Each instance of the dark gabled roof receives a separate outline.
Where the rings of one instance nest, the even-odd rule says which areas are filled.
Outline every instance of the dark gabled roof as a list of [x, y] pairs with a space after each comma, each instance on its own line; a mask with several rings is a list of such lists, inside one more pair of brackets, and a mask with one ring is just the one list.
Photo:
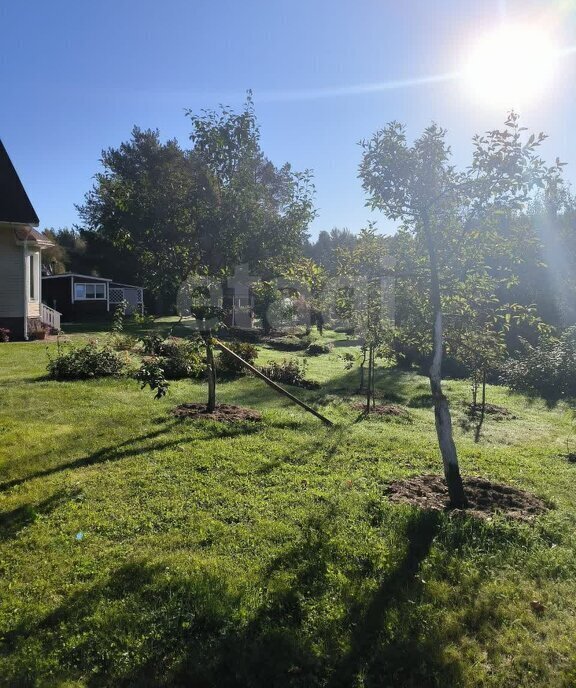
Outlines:
[[6, 222], [22, 224], [39, 225], [39, 220], [4, 146], [0, 139], [0, 222]]

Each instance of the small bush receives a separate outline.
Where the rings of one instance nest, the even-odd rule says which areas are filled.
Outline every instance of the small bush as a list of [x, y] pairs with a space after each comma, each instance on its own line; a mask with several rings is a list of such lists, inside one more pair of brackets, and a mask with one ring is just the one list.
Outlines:
[[90, 342], [84, 346], [64, 349], [59, 348], [56, 357], [50, 359], [47, 368], [49, 376], [56, 380], [76, 380], [121, 375], [125, 369], [125, 363], [118, 353], [108, 346], [101, 347], [95, 342]]
[[320, 385], [318, 382], [306, 379], [307, 366], [305, 361], [300, 364], [297, 360], [292, 359], [288, 360], [284, 359], [281, 363], [271, 361], [268, 366], [261, 368], [261, 372], [274, 381], [300, 387], [307, 389], [319, 389]]
[[306, 336], [300, 337], [293, 335], [285, 335], [287, 336], [270, 339], [269, 343], [272, 348], [283, 351], [296, 351], [305, 349], [311, 342], [310, 338]]
[[164, 335], [157, 333], [152, 333], [139, 337], [143, 347], [144, 354], [151, 356], [155, 355], [159, 355], [160, 349], [165, 339]]
[[0, 328], [0, 343], [6, 343], [10, 341], [11, 333], [11, 331], [7, 328]]
[[180, 379], [188, 377], [200, 377], [204, 373], [205, 367], [204, 357], [199, 348], [198, 343], [182, 339], [174, 338], [169, 338], [157, 346], [158, 363], [162, 367], [165, 377], [170, 380]]
[[318, 343], [312, 343], [305, 349], [305, 354], [309, 356], [316, 356], [329, 353], [331, 349], [329, 345]]
[[550, 401], [568, 397], [576, 397], [576, 327], [571, 327], [564, 331], [559, 338], [548, 337], [543, 339], [536, 347], [524, 341], [522, 351], [519, 357], [508, 360], [503, 369], [503, 380], [512, 390], [528, 394], [541, 396]]
[[[219, 371], [226, 375], [236, 375], [245, 372], [246, 368], [233, 357], [225, 351], [221, 351], [217, 362]], [[245, 342], [233, 342], [227, 345], [232, 351], [238, 355], [248, 363], [253, 364], [258, 355], [258, 351], [255, 345]]]

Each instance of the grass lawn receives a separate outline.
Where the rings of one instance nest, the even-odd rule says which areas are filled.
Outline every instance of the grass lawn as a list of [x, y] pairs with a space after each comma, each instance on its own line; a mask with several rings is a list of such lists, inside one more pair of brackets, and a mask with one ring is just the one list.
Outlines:
[[[308, 376], [324, 383], [319, 391], [292, 390], [323, 410], [337, 425], [330, 429], [256, 380], [248, 377], [218, 385], [219, 400], [262, 410], [264, 423], [227, 425], [176, 420], [168, 411], [180, 402], [205, 400], [205, 385], [184, 381], [173, 383], [167, 398], [157, 402], [130, 379], [59, 383], [45, 380], [46, 344], [0, 344], [0, 685], [17, 686], [343, 687], [574, 687], [576, 681], [576, 466], [562, 458], [573, 431], [571, 410], [508, 394], [504, 388], [489, 388], [489, 401], [509, 408], [518, 418], [497, 422], [487, 419], [481, 444], [475, 444], [462, 408], [469, 392], [467, 382], [447, 381], [463, 471], [521, 487], [546, 499], [554, 508], [529, 525], [496, 518], [488, 523], [391, 504], [383, 494], [387, 481], [403, 476], [440, 471], [431, 409], [419, 402], [428, 391], [427, 380], [413, 373], [382, 372], [378, 384], [381, 395], [408, 406], [413, 420], [359, 419], [347, 400], [357, 384], [357, 371], [346, 371], [341, 354], [352, 349], [343, 342], [329, 354], [310, 359]], [[265, 349], [257, 363], [294, 355]]]

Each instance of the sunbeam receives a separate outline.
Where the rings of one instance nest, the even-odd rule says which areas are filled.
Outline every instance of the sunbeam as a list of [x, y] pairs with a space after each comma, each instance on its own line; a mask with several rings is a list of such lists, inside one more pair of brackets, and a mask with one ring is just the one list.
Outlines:
[[262, 91], [257, 96], [257, 100], [261, 102], [283, 102], [313, 100], [367, 94], [400, 89], [410, 88], [425, 85], [446, 82], [456, 80], [462, 75], [458, 72], [452, 72], [443, 74], [386, 81], [351, 85], [336, 87], [326, 87], [306, 89], [276, 91]]

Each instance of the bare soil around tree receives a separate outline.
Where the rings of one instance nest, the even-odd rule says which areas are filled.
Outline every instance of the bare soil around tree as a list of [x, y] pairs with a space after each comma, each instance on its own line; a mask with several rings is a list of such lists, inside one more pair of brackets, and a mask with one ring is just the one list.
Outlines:
[[221, 422], [237, 422], [246, 421], [257, 422], [261, 421], [262, 417], [258, 411], [234, 405], [224, 404], [218, 404], [213, 412], [208, 412], [206, 405], [198, 403], [186, 403], [176, 407], [172, 412], [176, 417], [200, 420], [209, 420]]
[[386, 491], [391, 502], [406, 503], [427, 510], [440, 510], [464, 513], [475, 517], [487, 519], [499, 513], [519, 521], [529, 521], [549, 508], [542, 499], [522, 490], [478, 477], [464, 477], [464, 486], [469, 505], [466, 510], [450, 510], [448, 492], [444, 478], [439, 475], [421, 475], [391, 482]]

